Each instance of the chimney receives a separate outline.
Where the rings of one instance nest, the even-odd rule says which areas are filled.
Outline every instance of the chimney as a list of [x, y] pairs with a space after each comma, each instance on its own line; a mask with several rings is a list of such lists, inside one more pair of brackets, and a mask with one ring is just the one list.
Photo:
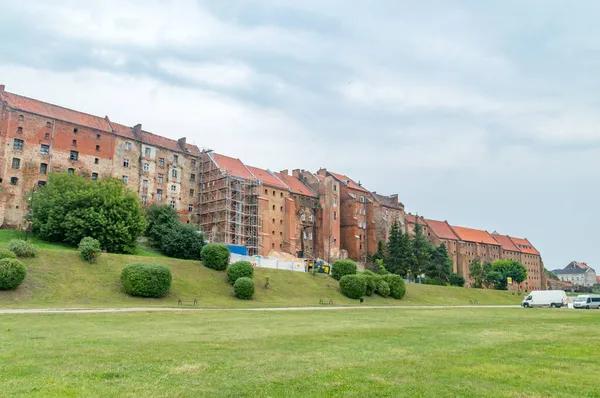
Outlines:
[[398, 196], [398, 194], [394, 194], [390, 195], [391, 196], [389, 197], [393, 200], [394, 204], [399, 205]]
[[292, 169], [292, 176], [297, 177], [295, 178], [300, 178], [301, 176], [302, 170], [298, 169], [294, 169], [293, 171]]
[[133, 131], [135, 138], [136, 138], [141, 141], [142, 139], [141, 134], [142, 128], [142, 124], [138, 124], [133, 127]]
[[317, 173], [318, 175], [325, 176], [327, 175], [327, 170], [326, 168], [322, 168], [317, 171]]
[[4, 84], [0, 84], [0, 94], [3, 94], [5, 91], [5, 86]]
[[182, 151], [186, 151], [186, 137], [183, 137], [177, 140], [178, 144]]
[[289, 176], [289, 172], [288, 169], [283, 169], [285, 170], [281, 170], [280, 173], [281, 174], [286, 177]]

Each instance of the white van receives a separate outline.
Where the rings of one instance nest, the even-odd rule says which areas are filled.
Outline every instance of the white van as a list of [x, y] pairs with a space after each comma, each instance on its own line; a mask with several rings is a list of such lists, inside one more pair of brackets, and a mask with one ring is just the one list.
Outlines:
[[579, 295], [574, 299], [573, 306], [575, 308], [596, 309], [600, 309], [600, 296], [588, 295]]
[[521, 304], [521, 306], [525, 308], [538, 307], [542, 307], [544, 306], [560, 308], [567, 305], [567, 296], [564, 290], [549, 290], [547, 291], [531, 291], [529, 295], [525, 297]]

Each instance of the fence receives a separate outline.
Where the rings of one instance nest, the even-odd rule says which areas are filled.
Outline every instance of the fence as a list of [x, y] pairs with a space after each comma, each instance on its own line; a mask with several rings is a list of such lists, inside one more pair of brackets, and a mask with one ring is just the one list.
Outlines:
[[253, 266], [258, 267], [264, 268], [279, 269], [287, 270], [299, 272], [306, 272], [306, 264], [302, 261], [287, 261], [275, 258], [270, 257], [254, 256], [248, 256], [237, 254], [231, 253], [230, 259], [230, 263], [238, 261], [247, 261], [251, 262]]

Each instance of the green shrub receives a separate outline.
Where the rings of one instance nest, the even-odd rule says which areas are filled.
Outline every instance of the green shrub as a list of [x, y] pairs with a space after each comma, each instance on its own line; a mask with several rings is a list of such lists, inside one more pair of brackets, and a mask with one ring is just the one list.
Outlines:
[[363, 278], [364, 278], [366, 286], [365, 295], [368, 296], [372, 296], [375, 291], [376, 286], [375, 281], [375, 275], [370, 271], [366, 271], [364, 272], [357, 275], [359, 275]]
[[26, 269], [24, 264], [18, 260], [14, 258], [5, 258], [0, 260], [0, 290], [6, 290], [15, 289], [22, 283], [26, 276]]
[[198, 260], [201, 258], [201, 253], [204, 242], [204, 235], [196, 230], [196, 226], [178, 223], [166, 230], [160, 242], [160, 249], [162, 253], [170, 257]]
[[426, 277], [423, 281], [424, 284], [431, 285], [438, 285], [443, 286], [446, 284], [438, 277]]
[[376, 273], [380, 275], [384, 275], [389, 273], [386, 269], [384, 265], [384, 260], [382, 259], [377, 259], [375, 262], [375, 266], [377, 269]]
[[201, 253], [201, 259], [204, 265], [207, 267], [220, 271], [226, 270], [229, 263], [230, 256], [230, 252], [226, 245], [222, 244], [208, 244], [202, 248]]
[[36, 249], [30, 242], [19, 239], [14, 239], [9, 242], [7, 247], [11, 251], [16, 254], [17, 257], [36, 257]]
[[464, 287], [465, 281], [466, 283], [465, 278], [458, 274], [454, 273], [452, 273], [449, 279], [449, 283], [453, 286]]
[[340, 290], [343, 294], [349, 298], [354, 299], [359, 299], [365, 295], [367, 286], [365, 277], [361, 275], [345, 275], [341, 277], [339, 282]]
[[250, 262], [246, 261], [238, 261], [228, 266], [227, 271], [228, 279], [231, 284], [234, 284], [238, 279], [243, 277], [252, 278], [253, 274], [254, 268]]
[[396, 299], [402, 299], [406, 293], [406, 289], [404, 281], [401, 276], [393, 274], [386, 274], [388, 275], [383, 275], [383, 279], [386, 281], [389, 286], [390, 290], [390, 296]]
[[172, 280], [171, 270], [166, 265], [154, 263], [135, 263], [126, 266], [121, 273], [121, 281], [124, 288], [127, 293], [134, 296], [147, 297], [164, 297], [171, 286]]
[[390, 288], [387, 282], [382, 278], [375, 281], [375, 292], [378, 294], [383, 297], [388, 297], [390, 294]]
[[332, 265], [331, 276], [337, 280], [341, 280], [342, 277], [346, 275], [356, 274], [357, 270], [357, 267], [355, 262], [351, 260], [347, 259], [348, 260], [341, 260], [335, 261]]
[[254, 286], [254, 282], [251, 278], [247, 277], [238, 278], [234, 284], [234, 292], [235, 296], [241, 299], [248, 300], [252, 299], [255, 290]]
[[157, 204], [153, 204], [144, 210], [147, 226], [145, 234], [149, 237], [153, 244], [158, 247], [161, 247], [163, 237], [173, 228], [179, 225], [181, 222], [177, 213], [171, 206], [166, 204], [162, 205]]
[[15, 253], [7, 249], [0, 248], [0, 259], [9, 258], [16, 259], [17, 257]]
[[85, 237], [79, 242], [78, 250], [82, 259], [90, 263], [95, 263], [98, 258], [102, 252], [101, 247], [99, 241], [91, 237]]

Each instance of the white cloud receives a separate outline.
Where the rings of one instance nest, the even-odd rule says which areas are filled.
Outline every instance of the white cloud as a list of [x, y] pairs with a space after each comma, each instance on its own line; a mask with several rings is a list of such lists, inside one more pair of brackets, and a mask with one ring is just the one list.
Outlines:
[[244, 64], [233, 62], [226, 62], [218, 63], [214, 62], [206, 63], [197, 63], [183, 62], [172, 59], [159, 61], [158, 66], [165, 71], [171, 74], [186, 78], [197, 83], [205, 84], [213, 86], [231, 88], [246, 88], [256, 82], [256, 75], [253, 69]]

